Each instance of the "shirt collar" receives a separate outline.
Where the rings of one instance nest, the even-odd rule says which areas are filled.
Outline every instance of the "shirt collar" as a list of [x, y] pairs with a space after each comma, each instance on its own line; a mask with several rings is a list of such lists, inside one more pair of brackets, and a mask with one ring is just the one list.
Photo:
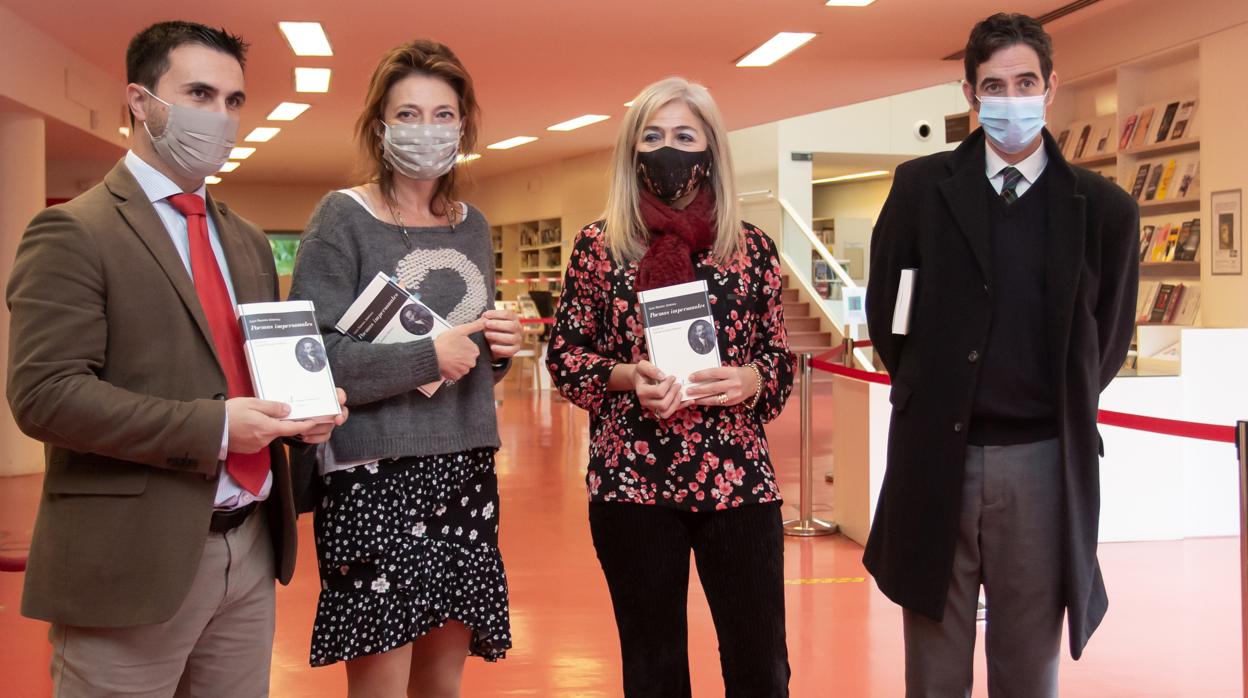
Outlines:
[[[137, 155], [134, 151], [130, 149], [125, 156], [125, 164], [148, 198], [150, 202], [154, 203], [177, 194], [183, 193], [180, 187], [165, 175]], [[206, 184], [201, 185], [194, 193], [206, 199]]]
[[[1046, 167], [1048, 158], [1046, 145], [1042, 142], [1035, 152], [1022, 161], [1012, 166], [1019, 171], [1029, 184], [1034, 184]], [[990, 179], [999, 175], [1004, 168], [1010, 165], [985, 141], [986, 157], [986, 174]]]

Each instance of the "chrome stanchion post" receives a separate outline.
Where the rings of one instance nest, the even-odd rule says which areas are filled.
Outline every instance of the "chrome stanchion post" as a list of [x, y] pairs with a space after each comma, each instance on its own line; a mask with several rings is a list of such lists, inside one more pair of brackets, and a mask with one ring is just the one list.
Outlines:
[[829, 535], [838, 531], [838, 525], [813, 518], [813, 458], [811, 450], [812, 426], [812, 378], [811, 353], [802, 353], [799, 358], [800, 391], [799, 395], [800, 419], [800, 482], [799, 519], [785, 522], [783, 526], [785, 535], [807, 537]]
[[1236, 432], [1236, 442], [1239, 465], [1241, 579], [1241, 627], [1242, 643], [1241, 647], [1243, 678], [1242, 684], [1245, 695], [1248, 695], [1248, 421], [1238, 421]]

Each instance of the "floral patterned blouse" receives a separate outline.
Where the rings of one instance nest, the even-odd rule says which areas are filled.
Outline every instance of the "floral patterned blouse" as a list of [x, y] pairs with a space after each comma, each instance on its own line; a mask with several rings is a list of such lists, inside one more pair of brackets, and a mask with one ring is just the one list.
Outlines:
[[602, 223], [594, 223], [580, 231], [572, 251], [548, 353], [548, 368], [562, 395], [591, 414], [587, 485], [591, 501], [654, 504], [689, 511], [706, 511], [781, 500], [762, 424], [777, 417], [791, 392], [794, 366], [783, 318], [781, 269], [774, 242], [760, 230], [743, 222], [742, 253], [729, 266], [718, 265], [707, 251], [694, 256], [695, 277], [706, 281], [722, 357], [727, 366], [756, 365], [763, 380], [761, 395], [753, 410], [742, 403], [726, 407], [689, 405], [664, 420], [642, 407], [633, 391], [607, 391], [611, 371], [617, 363], [636, 363], [648, 357], [636, 291], [637, 263], [621, 265], [613, 261], [602, 234]]

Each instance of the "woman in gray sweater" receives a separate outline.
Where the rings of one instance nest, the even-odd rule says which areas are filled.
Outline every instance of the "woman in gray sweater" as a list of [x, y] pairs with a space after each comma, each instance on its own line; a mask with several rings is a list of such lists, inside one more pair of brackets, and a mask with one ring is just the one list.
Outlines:
[[[493, 455], [500, 445], [493, 399], [493, 384], [502, 377], [520, 342], [520, 325], [513, 314], [490, 309], [494, 291], [493, 253], [488, 225], [479, 211], [456, 200], [456, 157], [475, 147], [478, 111], [470, 76], [448, 47], [420, 39], [392, 50], [375, 70], [357, 130], [369, 183], [326, 195], [308, 224], [295, 268], [291, 298], [314, 300], [334, 376], [351, 397], [352, 418], [320, 452], [321, 488], [315, 510], [315, 534], [322, 587], [312, 641], [311, 662], [315, 667], [345, 660], [351, 695], [407, 695], [409, 688], [425, 696], [457, 696], [466, 655], [498, 660], [510, 646], [506, 578], [498, 548], [498, 494]], [[392, 277], [455, 327], [439, 336], [395, 344], [370, 344], [336, 332], [334, 324], [379, 271]], [[440, 379], [446, 381], [429, 397], [417, 389]]]

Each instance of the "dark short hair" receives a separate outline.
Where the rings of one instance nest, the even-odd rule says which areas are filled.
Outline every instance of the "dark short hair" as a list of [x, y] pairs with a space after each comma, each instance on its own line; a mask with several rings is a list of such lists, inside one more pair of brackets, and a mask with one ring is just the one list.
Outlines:
[[126, 55], [127, 82], [144, 86], [153, 91], [160, 78], [169, 69], [169, 55], [175, 49], [186, 44], [197, 44], [223, 52], [235, 58], [241, 67], [245, 67], [245, 61], [248, 45], [238, 36], [230, 34], [223, 29], [216, 29], [197, 23], [181, 21], [168, 21], [151, 25], [140, 32], [131, 39]]
[[1047, 88], [1053, 65], [1053, 53], [1052, 40], [1039, 21], [1027, 15], [1019, 14], [997, 13], [978, 23], [972, 30], [965, 49], [964, 62], [967, 83], [974, 89], [977, 85], [977, 71], [979, 66], [988, 60], [999, 50], [1020, 44], [1026, 45], [1034, 50], [1039, 58], [1042, 78]]

